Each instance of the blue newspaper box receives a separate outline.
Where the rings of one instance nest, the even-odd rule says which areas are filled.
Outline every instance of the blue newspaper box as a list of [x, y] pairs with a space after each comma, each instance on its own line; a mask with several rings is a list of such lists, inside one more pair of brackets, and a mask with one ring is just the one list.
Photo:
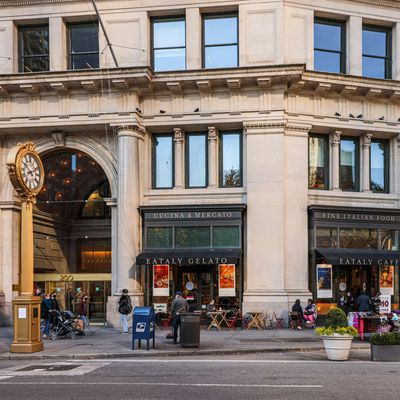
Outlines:
[[132, 349], [135, 350], [135, 340], [138, 340], [138, 348], [141, 348], [141, 339], [147, 340], [147, 350], [149, 350], [149, 343], [150, 339], [153, 339], [153, 349], [155, 344], [155, 312], [153, 307], [135, 307], [133, 311], [132, 342]]

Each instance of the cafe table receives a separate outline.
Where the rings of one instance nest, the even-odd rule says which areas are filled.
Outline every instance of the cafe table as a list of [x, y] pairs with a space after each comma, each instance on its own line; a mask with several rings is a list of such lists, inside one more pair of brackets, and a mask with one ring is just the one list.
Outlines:
[[216, 311], [208, 312], [207, 315], [211, 317], [211, 321], [207, 329], [208, 330], [210, 330], [213, 326], [217, 328], [220, 332], [221, 331], [222, 325], [224, 322], [226, 326], [229, 326], [226, 317], [228, 310], [220, 310]]
[[252, 311], [254, 312], [247, 312], [251, 317], [251, 319], [247, 326], [247, 329], [251, 329], [253, 327], [258, 328], [256, 329], [261, 330], [262, 328], [261, 320], [262, 312], [256, 312]]

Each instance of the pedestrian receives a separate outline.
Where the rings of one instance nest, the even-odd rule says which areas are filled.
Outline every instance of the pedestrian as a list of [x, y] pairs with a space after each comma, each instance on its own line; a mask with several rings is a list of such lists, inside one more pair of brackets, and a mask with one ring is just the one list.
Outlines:
[[345, 310], [344, 310], [347, 316], [350, 312], [354, 311], [353, 310], [355, 305], [355, 301], [353, 296], [352, 296], [351, 292], [347, 292], [345, 304]]
[[316, 323], [317, 313], [317, 309], [315, 304], [313, 300], [309, 299], [307, 305], [304, 310], [303, 314], [305, 322], [306, 322], [307, 326], [310, 326], [314, 327]]
[[370, 304], [371, 306], [371, 311], [376, 314], [379, 314], [380, 312], [381, 301], [380, 297], [381, 293], [378, 291], [376, 291], [375, 296], [371, 298]]
[[128, 290], [123, 288], [122, 293], [122, 294], [118, 302], [118, 311], [120, 314], [120, 320], [122, 324], [123, 329], [122, 332], [124, 334], [128, 334], [128, 324], [127, 317], [132, 311], [131, 297], [128, 294]]
[[296, 299], [296, 300], [293, 306], [292, 307], [292, 312], [297, 313], [298, 317], [297, 322], [297, 328], [298, 330], [302, 330], [302, 322], [304, 318], [303, 317], [303, 310], [300, 301], [300, 299]]
[[58, 312], [60, 312], [60, 306], [57, 299], [57, 294], [56, 292], [52, 292], [50, 296], [51, 307], [49, 312], [51, 325], [53, 329], [57, 324], [58, 318]]
[[84, 324], [84, 328], [86, 328], [89, 324], [87, 316], [88, 302], [88, 297], [87, 295], [83, 295], [81, 298], [81, 299], [77, 306], [77, 316], [82, 320]]
[[358, 297], [356, 303], [359, 312], [368, 312], [370, 309], [370, 298], [364, 290]]
[[52, 306], [52, 302], [49, 294], [45, 294], [42, 299], [41, 308], [41, 317], [44, 321], [44, 325], [43, 338], [46, 338], [49, 333], [51, 324], [51, 318], [50, 311]]
[[182, 292], [179, 291], [175, 293], [175, 298], [172, 303], [171, 310], [173, 322], [173, 341], [175, 345], [177, 343], [178, 331], [178, 327], [180, 330], [181, 320], [181, 314], [189, 311], [189, 305], [187, 301], [187, 300], [182, 297]]

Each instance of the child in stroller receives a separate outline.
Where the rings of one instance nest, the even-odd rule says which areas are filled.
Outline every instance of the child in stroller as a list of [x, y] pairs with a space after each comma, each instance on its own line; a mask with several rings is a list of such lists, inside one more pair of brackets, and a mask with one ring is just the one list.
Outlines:
[[55, 311], [55, 310], [51, 312], [54, 313], [54, 319], [55, 323], [53, 325], [50, 336], [52, 340], [56, 340], [62, 337], [68, 337], [74, 340], [80, 335], [84, 334], [82, 330], [77, 329], [75, 325], [75, 319], [74, 314], [70, 311]]

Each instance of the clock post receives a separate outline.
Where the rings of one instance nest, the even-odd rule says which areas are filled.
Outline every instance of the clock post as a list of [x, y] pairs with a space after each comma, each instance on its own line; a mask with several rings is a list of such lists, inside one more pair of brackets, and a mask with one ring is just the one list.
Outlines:
[[21, 204], [20, 249], [20, 293], [13, 301], [13, 314], [14, 336], [10, 351], [18, 353], [31, 353], [43, 350], [43, 343], [40, 337], [40, 314], [41, 298], [33, 295], [34, 267], [33, 222], [33, 206], [36, 201], [36, 196], [40, 191], [43, 185], [44, 175], [43, 166], [41, 160], [32, 143], [28, 142], [23, 145], [18, 145], [11, 149], [7, 159], [7, 165], [10, 179], [19, 196]]

